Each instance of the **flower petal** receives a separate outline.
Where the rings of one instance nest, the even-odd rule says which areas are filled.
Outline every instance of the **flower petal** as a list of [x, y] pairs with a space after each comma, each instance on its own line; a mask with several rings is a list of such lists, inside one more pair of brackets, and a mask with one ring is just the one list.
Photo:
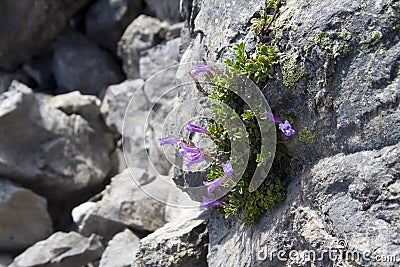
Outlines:
[[190, 123], [188, 123], [187, 126], [187, 130], [191, 132], [206, 133], [208, 133], [208, 131], [204, 128], [200, 126]]
[[229, 160], [224, 164], [222, 164], [222, 167], [225, 175], [228, 176], [232, 176], [233, 172], [233, 169], [231, 164]]
[[284, 123], [279, 124], [279, 127], [286, 136], [290, 136], [296, 133], [295, 132], [295, 131], [290, 124], [289, 121], [286, 120]]
[[213, 192], [218, 186], [220, 186], [224, 179], [221, 177], [214, 180], [210, 181], [203, 181], [203, 184], [209, 188], [207, 189], [209, 194]]
[[182, 149], [183, 150], [188, 153], [200, 153], [200, 148], [199, 148], [195, 146], [189, 146], [185, 144], [182, 142], [181, 141], [180, 146]]
[[192, 70], [190, 74], [193, 76], [195, 76], [199, 75], [199, 74], [204, 72], [208, 72], [212, 70], [212, 66], [208, 65], [197, 65], [196, 63], [192, 62], [192, 64], [195, 68], [196, 69]]
[[201, 205], [201, 208], [207, 208], [213, 206], [217, 206], [223, 204], [218, 200], [210, 199], [210, 198], [203, 196], [203, 201]]
[[177, 137], [170, 136], [170, 137], [159, 138], [160, 146], [162, 146], [168, 144], [173, 144], [177, 142], [181, 141], [181, 138]]
[[275, 115], [271, 113], [267, 112], [264, 113], [267, 118], [277, 123], [283, 123], [284, 121], [282, 119]]

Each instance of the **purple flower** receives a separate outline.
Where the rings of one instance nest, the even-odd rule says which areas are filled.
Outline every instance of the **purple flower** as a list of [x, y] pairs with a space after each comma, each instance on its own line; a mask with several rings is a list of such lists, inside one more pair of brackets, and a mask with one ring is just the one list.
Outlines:
[[214, 180], [210, 181], [203, 181], [203, 184], [209, 188], [207, 189], [209, 194], [213, 192], [223, 181], [223, 178], [221, 177]]
[[[200, 153], [200, 148], [199, 148], [195, 146], [189, 146], [185, 144], [182, 141], [180, 144], [181, 150], [182, 151], [183, 151], [187, 153]], [[181, 152], [182, 156], [184, 154]]]
[[196, 69], [192, 70], [190, 74], [193, 76], [196, 76], [203, 72], [207, 72], [212, 70], [212, 66], [208, 65], [197, 65], [196, 63], [192, 62], [192, 64], [195, 68]]
[[168, 144], [173, 144], [177, 142], [181, 141], [181, 138], [175, 137], [166, 137], [162, 138], [159, 138], [160, 146], [162, 146]]
[[218, 200], [210, 199], [210, 198], [203, 196], [203, 201], [201, 205], [201, 208], [207, 208], [213, 206], [217, 206], [223, 204]]
[[273, 121], [277, 123], [283, 123], [284, 121], [282, 119], [275, 115], [271, 113], [267, 112], [264, 113], [266, 117]]
[[187, 126], [187, 130], [193, 132], [204, 133], [208, 134], [208, 131], [204, 128], [191, 123], [188, 123]]
[[225, 175], [228, 176], [232, 176], [233, 172], [233, 169], [231, 164], [229, 160], [224, 164], [222, 164], [222, 167]]
[[200, 152], [199, 153], [191, 154], [193, 155], [189, 155], [186, 153], [182, 155], [189, 161], [186, 163], [186, 167], [189, 168], [194, 164], [205, 160], [205, 159], [204, 155]]
[[277, 123], [279, 123], [279, 127], [286, 136], [290, 136], [296, 133], [295, 132], [295, 131], [287, 120], [283, 121], [282, 119], [271, 113], [267, 112], [264, 112], [265, 116], [271, 120]]
[[295, 132], [295, 131], [287, 120], [283, 123], [279, 124], [279, 127], [286, 136], [290, 136], [296, 133]]

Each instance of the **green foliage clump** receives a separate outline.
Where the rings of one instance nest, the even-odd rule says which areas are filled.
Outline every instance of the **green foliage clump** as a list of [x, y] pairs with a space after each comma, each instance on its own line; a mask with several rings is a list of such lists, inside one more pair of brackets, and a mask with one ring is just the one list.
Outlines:
[[261, 83], [265, 83], [268, 78], [272, 75], [273, 69], [273, 65], [277, 63], [275, 52], [275, 47], [271, 46], [267, 46], [262, 44], [257, 44], [256, 50], [252, 56], [248, 57], [245, 50], [245, 43], [239, 43], [234, 46], [234, 59], [233, 61], [229, 59], [225, 61], [225, 64], [232, 67], [237, 70], [246, 75], [253, 80], [257, 84]]
[[299, 141], [304, 143], [311, 144], [314, 142], [316, 135], [316, 134], [312, 132], [307, 128], [309, 127], [303, 127], [299, 132]]
[[315, 80], [311, 80], [308, 82], [307, 91], [310, 95], [311, 94], [319, 91], [320, 89], [317, 82]]
[[[261, 10], [259, 13], [259, 17], [257, 18], [252, 18], [250, 21], [251, 25], [252, 23], [251, 29], [255, 34], [257, 36], [264, 33], [262, 32], [267, 29], [267, 27], [271, 24], [275, 17], [280, 5], [281, 5], [281, 0], [271, 0], [266, 3], [265, 10]], [[267, 10], [274, 10], [273, 14], [267, 14]]]
[[[226, 218], [233, 216], [240, 218], [248, 226], [255, 224], [262, 214], [266, 211], [272, 209], [284, 201], [286, 194], [286, 189], [284, 181], [284, 175], [278, 167], [288, 161], [286, 154], [281, 151], [281, 153], [277, 151], [274, 163], [269, 173], [262, 184], [253, 192], [249, 192], [250, 183], [258, 164], [264, 160], [260, 154], [261, 146], [261, 134], [254, 111], [250, 110], [244, 102], [234, 93], [228, 89], [233, 80], [229, 80], [238, 71], [232, 70], [226, 72], [215, 76], [212, 80], [214, 91], [209, 96], [233, 108], [238, 115], [245, 126], [247, 135], [235, 133], [234, 132], [232, 138], [247, 138], [249, 141], [249, 161], [240, 180], [231, 191], [226, 200], [223, 209]], [[218, 147], [220, 161], [224, 162], [229, 159], [230, 153], [230, 144], [228, 131], [220, 124], [210, 119], [207, 131], [219, 139], [216, 143]], [[223, 176], [223, 169], [218, 166], [214, 166], [209, 169], [207, 180], [213, 180]], [[219, 105], [214, 105], [212, 112], [218, 117], [227, 116]], [[233, 165], [239, 165], [234, 163], [236, 159], [230, 159]]]
[[293, 52], [295, 53], [290, 53], [283, 63], [282, 66], [283, 84], [287, 87], [291, 88], [292, 87], [303, 77], [306, 72], [305, 68], [302, 66], [297, 64], [298, 52]]
[[313, 41], [320, 47], [329, 52], [336, 58], [343, 54], [347, 54], [349, 50], [349, 42], [352, 38], [351, 32], [344, 28], [339, 32], [324, 32], [322, 31], [317, 33], [312, 37], [309, 38], [309, 40]]
[[255, 191], [251, 193], [248, 190], [249, 185], [245, 180], [241, 180], [237, 185], [235, 189], [230, 196], [228, 203], [224, 209], [226, 219], [230, 216], [240, 213], [242, 210], [243, 216], [243, 220], [246, 226], [250, 226], [255, 224], [264, 212], [271, 210], [284, 201], [286, 197], [286, 188], [284, 183], [280, 181], [269, 183], [265, 182]]
[[[260, 186], [253, 192], [248, 191], [257, 167], [268, 159], [261, 152], [261, 131], [254, 111], [250, 110], [244, 101], [230, 89], [235, 81], [237, 72], [246, 75], [258, 85], [263, 84], [273, 75], [274, 67], [278, 62], [274, 47], [259, 43], [251, 55], [246, 52], [244, 42], [234, 45], [233, 60], [225, 60], [225, 64], [233, 68], [209, 78], [213, 89], [207, 96], [232, 108], [245, 126], [245, 134], [231, 129], [223, 129], [224, 118], [228, 117], [222, 105], [214, 104], [211, 111], [215, 115], [216, 121], [210, 119], [207, 130], [215, 137], [214, 141], [218, 148], [218, 162], [225, 162], [229, 159], [233, 166], [241, 166], [235, 163], [236, 158], [230, 158], [231, 143], [229, 138], [236, 139], [246, 138], [249, 143], [249, 157], [248, 164], [241, 170], [234, 170], [243, 173], [240, 180], [223, 200], [222, 210], [227, 218], [233, 216], [242, 220], [246, 226], [254, 225], [263, 213], [274, 208], [286, 199], [285, 170], [289, 162], [286, 148], [282, 143], [278, 143], [271, 169], [265, 178]], [[270, 26], [276, 15], [282, 0], [269, 0], [265, 10], [260, 11], [260, 17], [251, 20], [253, 30], [257, 35]], [[224, 175], [223, 170], [220, 166], [216, 165], [209, 168], [207, 178], [208, 182]], [[303, 76], [305, 72], [304, 68], [300, 68], [300, 74], [293, 70], [288, 70], [292, 76]], [[231, 181], [227, 179], [223, 184], [228, 185]], [[292, 78], [291, 83], [295, 80], [300, 78]]]

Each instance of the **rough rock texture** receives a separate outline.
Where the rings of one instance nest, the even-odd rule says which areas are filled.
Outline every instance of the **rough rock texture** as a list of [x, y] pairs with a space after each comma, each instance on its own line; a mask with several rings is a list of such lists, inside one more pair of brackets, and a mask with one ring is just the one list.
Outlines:
[[[129, 170], [135, 178], [134, 180], [127, 169], [120, 174], [112, 178], [111, 183], [102, 193], [103, 197], [94, 207], [88, 209], [86, 214], [79, 225], [79, 231], [86, 236], [95, 233], [105, 237], [106, 240], [110, 239], [113, 235], [127, 227], [141, 231], [146, 230], [153, 231], [165, 224], [165, 205], [168, 195], [168, 184], [164, 182], [162, 178], [156, 178], [150, 175], [144, 170], [137, 168]], [[140, 188], [136, 183], [140, 183]], [[152, 197], [156, 196], [159, 200]], [[149, 192], [153, 195], [148, 195]]]
[[[282, 258], [288, 258], [291, 250], [302, 252], [313, 251], [316, 255], [313, 260], [303, 255], [298, 255], [297, 259], [293, 259], [294, 266], [306, 266], [311, 263], [317, 266], [336, 266], [341, 260], [348, 264], [353, 260], [361, 266], [381, 266], [372, 260], [377, 256], [396, 256], [398, 265], [400, 256], [400, 250], [399, 245], [396, 241], [399, 235], [399, 180], [400, 168], [399, 161], [400, 145], [383, 148], [378, 151], [365, 151], [347, 155], [341, 154], [322, 160], [312, 168], [310, 173], [303, 174], [300, 180], [294, 180], [289, 191], [289, 196], [285, 204], [263, 218], [254, 229], [246, 229], [237, 222], [232, 228], [231, 222], [224, 222], [220, 215], [214, 214], [209, 224], [211, 253], [209, 257], [209, 266], [218, 266], [222, 264], [246, 266], [287, 266], [287, 261]], [[343, 259], [337, 255], [340, 251], [348, 253], [353, 259]], [[234, 256], [224, 257], [226, 250], [240, 252]], [[324, 260], [320, 260], [323, 250], [332, 252], [334, 256], [325, 255]], [[385, 266], [396, 266], [395, 261], [390, 264]], [[282, 251], [281, 259], [278, 258], [279, 251]]]
[[59, 91], [66, 92], [78, 90], [85, 94], [98, 94], [109, 85], [121, 82], [123, 78], [121, 70], [112, 56], [106, 51], [98, 47], [87, 39], [86, 37], [76, 32], [70, 32], [58, 37], [52, 46], [54, 51], [53, 60], [53, 69], [54, 75]]
[[[207, 266], [206, 255], [207, 257], [208, 243], [208, 233], [206, 221], [201, 216], [196, 218], [188, 219], [167, 224], [146, 237], [140, 240], [139, 248], [136, 254], [136, 258], [133, 266], [160, 266], [167, 267], [171, 266], [190, 267], [200, 267]], [[230, 266], [225, 264], [220, 266]]]
[[[102, 104], [101, 108], [101, 112], [103, 116], [104, 120], [106, 124], [110, 130], [117, 133], [122, 134], [123, 126], [123, 122], [126, 110], [131, 99], [137, 92], [137, 90], [141, 90], [144, 82], [141, 78], [136, 80], [128, 80], [116, 85], [112, 85], [108, 87], [105, 93]], [[143, 110], [146, 110], [147, 106], [146, 104], [143, 108]], [[141, 99], [141, 102], [147, 100], [145, 99]]]
[[115, 235], [109, 242], [101, 258], [100, 262], [99, 267], [130, 267], [134, 260], [136, 251], [139, 246], [139, 238], [133, 233], [128, 229], [122, 232]]
[[0, 95], [0, 124], [8, 127], [0, 127], [0, 152], [0, 174], [35, 190], [48, 197], [55, 198], [67, 197], [69, 193], [100, 184], [104, 179], [110, 169], [107, 144], [101, 132], [95, 132], [88, 122], [79, 115], [73, 114], [69, 116], [61, 111], [52, 107], [37, 99], [30, 89], [18, 82], [14, 81], [7, 92]]
[[11, 254], [6, 254], [0, 253], [0, 267], [7, 267], [13, 260], [13, 258]]
[[54, 108], [58, 109], [62, 111], [68, 115], [77, 114], [83, 117], [89, 123], [91, 127], [97, 130], [102, 130], [102, 125], [100, 112], [100, 108], [101, 102], [96, 96], [90, 95], [82, 95], [78, 90], [73, 92], [69, 93], [46, 98], [44, 99], [44, 103]]
[[18, 186], [0, 177], [0, 251], [14, 251], [24, 249], [38, 241], [48, 237], [52, 232], [52, 223], [49, 215], [47, 211], [47, 201], [43, 198], [37, 195], [30, 190]]
[[118, 44], [118, 54], [123, 62], [123, 70], [129, 79], [135, 79], [140, 78], [139, 69], [140, 52], [153, 46], [161, 42], [165, 37], [169, 24], [161, 21], [155, 18], [149, 17], [145, 15], [140, 15], [127, 27]]
[[[265, 39], [270, 42], [273, 38], [279, 49], [279, 64], [273, 77], [262, 90], [273, 110], [291, 112], [296, 115], [293, 125], [298, 133], [285, 143], [292, 158], [292, 167], [287, 201], [275, 210], [265, 215], [255, 227], [246, 230], [239, 222], [225, 221], [218, 213], [212, 216], [209, 223], [210, 237], [210, 252], [207, 263], [211, 266], [337, 266], [341, 259], [327, 256], [322, 260], [298, 258], [291, 261], [278, 258], [278, 251], [282, 250], [287, 258], [290, 250], [313, 250], [318, 258], [324, 250], [339, 250], [358, 253], [351, 258], [344, 259], [344, 266], [359, 264], [363, 266], [383, 266], [372, 258], [378, 255], [382, 256], [397, 255], [397, 262], [388, 263], [384, 266], [395, 266], [399, 264], [400, 250], [397, 240], [399, 235], [399, 203], [398, 199], [400, 114], [399, 104], [400, 94], [399, 61], [400, 57], [399, 12], [399, 1], [356, 1], [344, 0], [337, 2], [327, 1], [287, 0], [283, 6], [274, 24], [275, 32]], [[254, 47], [255, 39], [247, 24], [265, 4], [261, 1], [248, 1], [236, 0], [228, 5], [223, 2], [182, 1], [182, 9], [186, 17], [185, 35], [180, 37], [188, 48], [182, 57], [182, 61], [187, 62], [204, 58], [209, 61], [221, 61], [231, 56], [233, 43], [245, 42], [248, 49]], [[176, 76], [187, 76], [187, 69], [181, 68]], [[372, 253], [369, 259], [356, 258], [366, 252]], [[197, 94], [193, 91], [184, 94], [186, 99]]]
[[142, 6], [142, 0], [100, 0], [93, 3], [90, 7], [87, 13], [85, 22], [87, 35], [93, 40], [94, 40], [106, 48], [112, 51], [116, 51], [117, 44], [123, 32], [132, 20], [140, 13]]
[[39, 242], [34, 245], [15, 258], [13, 262], [9, 267], [30, 267], [34, 266], [41, 267], [63, 267], [82, 266], [95, 260], [100, 258], [104, 248], [99, 237], [94, 235], [88, 238], [84, 237], [77, 233], [73, 232], [66, 233], [60, 232], [56, 232], [47, 239]]
[[155, 14], [158, 19], [167, 21], [170, 23], [175, 23], [181, 21], [181, 16], [179, 10], [180, 5], [180, 1], [178, 0], [145, 0], [146, 3]]
[[[183, 192], [180, 188], [176, 187], [172, 187], [169, 192], [167, 202], [168, 204], [165, 209], [165, 217], [167, 222], [178, 221], [190, 217], [195, 217], [203, 211], [200, 207], [200, 203], [192, 200], [187, 193]], [[174, 176], [171, 173], [170, 177]], [[172, 180], [171, 178], [171, 182], [173, 182]]]
[[[162, 96], [160, 88], [167, 87], [173, 87], [175, 83], [176, 68], [171, 68], [164, 70], [172, 65], [176, 65], [179, 61], [179, 46], [181, 42], [180, 37], [169, 41], [164, 44], [160, 44], [144, 51], [142, 51], [139, 63], [140, 75], [142, 79], [146, 80], [144, 88], [146, 94], [152, 101], [156, 101], [159, 97], [171, 97], [171, 95]], [[161, 71], [163, 70], [162, 75], [158, 75], [149, 80], [148, 79], [153, 75]]]
[[6, 91], [7, 91], [13, 80], [17, 80], [26, 84], [27, 84], [31, 81], [30, 80], [27, 74], [19, 69], [20, 70], [18, 70], [14, 72], [8, 72], [0, 71], [0, 94]]
[[[52, 67], [53, 56], [51, 52], [51, 48], [47, 45], [42, 48], [40, 52], [34, 56], [28, 61], [22, 65], [22, 69], [28, 74], [30, 78], [34, 80], [36, 84], [35, 83], [36, 88], [34, 89], [43, 90], [49, 92], [55, 92], [57, 87], [54, 77]], [[22, 81], [21, 82], [26, 84], [26, 82]]]
[[79, 0], [75, 1], [61, 0], [33, 0], [21, 1], [5, 0], [0, 2], [0, 36], [2, 36], [0, 43], [0, 68], [12, 70], [39, 50], [45, 44], [55, 37], [66, 25], [69, 19], [90, 0]]

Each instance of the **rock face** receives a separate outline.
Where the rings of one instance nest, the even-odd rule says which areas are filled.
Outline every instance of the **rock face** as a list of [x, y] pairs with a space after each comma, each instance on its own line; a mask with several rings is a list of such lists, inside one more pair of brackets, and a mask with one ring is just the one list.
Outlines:
[[61, 92], [66, 92], [78, 90], [85, 94], [98, 94], [109, 85], [121, 82], [123, 78], [120, 68], [110, 54], [92, 43], [82, 35], [75, 32], [70, 32], [59, 37], [53, 45], [54, 52], [53, 59], [53, 69], [54, 75], [58, 88]]
[[89, 263], [100, 258], [104, 248], [98, 236], [94, 235], [88, 238], [86, 238], [74, 232], [67, 233], [57, 232], [47, 239], [39, 242], [31, 247], [14, 259], [13, 263], [8, 266], [12, 267], [39, 266], [44, 267], [57, 266], [61, 267], [84, 266]]
[[[168, 41], [164, 44], [160, 44], [153, 47], [144, 51], [142, 51], [139, 63], [140, 69], [140, 75], [146, 82], [144, 89], [147, 95], [151, 100], [155, 102], [159, 97], [161, 97], [159, 88], [168, 87], [173, 87], [175, 83], [176, 68], [170, 68], [165, 71], [163, 71], [162, 75], [156, 76], [149, 80], [150, 77], [154, 74], [173, 65], [176, 65], [179, 60], [179, 46], [181, 42], [180, 37], [172, 40]], [[162, 98], [170, 98], [172, 94], [164, 96]]]
[[[201, 216], [197, 218], [188, 219], [167, 224], [146, 237], [140, 240], [139, 248], [133, 266], [164, 266], [166, 267], [171, 266], [194, 267], [208, 266], [206, 258], [208, 247], [208, 234], [206, 222]], [[224, 264], [218, 266], [229, 266]]]
[[14, 81], [7, 92], [0, 95], [0, 124], [8, 126], [0, 129], [0, 149], [2, 153], [0, 157], [0, 174], [11, 179], [36, 190], [46, 196], [52, 198], [58, 198], [67, 197], [69, 193], [83, 189], [101, 183], [106, 176], [110, 167], [107, 145], [102, 134], [93, 130], [87, 121], [80, 116], [75, 114], [69, 116], [61, 111], [52, 107], [37, 99], [30, 89], [22, 84]]
[[111, 51], [116, 51], [118, 41], [125, 29], [134, 18], [139, 15], [142, 7], [142, 1], [138, 0], [101, 0], [93, 3], [90, 7], [86, 15], [85, 23], [87, 35], [92, 39]]
[[30, 190], [18, 186], [4, 179], [0, 179], [0, 217], [2, 218], [0, 221], [0, 251], [14, 251], [24, 249], [38, 241], [48, 237], [52, 232], [52, 223], [49, 215], [47, 211], [47, 201], [43, 198], [37, 195]]
[[93, 129], [100, 131], [104, 131], [104, 124], [101, 119], [100, 108], [101, 102], [96, 96], [90, 95], [82, 95], [79, 91], [75, 91], [70, 93], [59, 95], [52, 97], [47, 97], [44, 99], [44, 103], [49, 106], [58, 109], [62, 111], [69, 116], [73, 114], [79, 115], [87, 121]]
[[[352, 254], [353, 260], [362, 266], [376, 266], [372, 259], [376, 256], [382, 255], [399, 257], [400, 247], [392, 238], [399, 235], [397, 223], [400, 217], [395, 211], [399, 209], [399, 183], [397, 178], [400, 172], [399, 161], [400, 146], [396, 145], [383, 148], [378, 151], [365, 151], [347, 155], [341, 154], [322, 160], [312, 168], [310, 173], [304, 174], [301, 180], [293, 181], [297, 184], [290, 186], [289, 197], [284, 205], [262, 219], [255, 229], [245, 229], [238, 223], [232, 228], [229, 222], [224, 222], [220, 216], [216, 215], [211, 219], [209, 225], [211, 254], [209, 258], [209, 266], [231, 265], [240, 261], [240, 266], [264, 266], [269, 263], [278, 266], [286, 266], [286, 262], [282, 258], [288, 258], [291, 249], [298, 252], [311, 251], [317, 254], [314, 258], [308, 259], [299, 255], [295, 264], [299, 265], [311, 262], [316, 265], [331, 266], [341, 261], [349, 263], [351, 259], [344, 259], [337, 253], [345, 251]], [[232, 251], [241, 250], [239, 254], [232, 257], [224, 257], [226, 250]], [[333, 256], [319, 260], [324, 250], [331, 251]], [[278, 257], [278, 253], [282, 253], [280, 261]], [[303, 186], [296, 185], [301, 181]], [[247, 240], [244, 244], [239, 240]]]
[[181, 16], [179, 10], [180, 5], [180, 1], [178, 0], [145, 0], [146, 3], [155, 14], [158, 19], [167, 21], [170, 23], [175, 23], [180, 21], [181, 20]]
[[161, 21], [155, 18], [149, 17], [145, 15], [140, 15], [127, 27], [118, 44], [118, 54], [123, 62], [123, 70], [129, 79], [135, 79], [140, 78], [139, 67], [140, 52], [153, 46], [161, 42], [165, 37], [169, 24]]
[[[88, 209], [86, 214], [79, 225], [79, 231], [86, 236], [95, 233], [100, 235], [106, 238], [106, 240], [110, 239], [113, 235], [127, 227], [141, 231], [153, 231], [165, 224], [165, 205], [168, 195], [168, 184], [160, 178], [156, 178], [149, 175], [146, 171], [137, 168], [130, 170], [135, 179], [134, 181], [127, 168], [120, 174], [112, 178], [111, 183], [102, 194], [102, 199], [94, 206]], [[152, 196], [147, 195], [148, 191], [152, 193]], [[140, 188], [136, 183], [137, 181], [141, 186]]]
[[[103, 116], [104, 120], [106, 124], [110, 130], [117, 133], [122, 134], [123, 126], [123, 122], [126, 110], [131, 99], [137, 92], [137, 90], [142, 90], [144, 82], [141, 78], [136, 80], [127, 80], [120, 84], [116, 85], [112, 85], [107, 88], [102, 104], [101, 108], [101, 112]], [[147, 110], [148, 106], [144, 105], [142, 108], [143, 110]], [[146, 99], [142, 98], [140, 101], [146, 103]]]
[[[90, 0], [80, 0], [71, 2], [66, 0], [39, 0], [41, 1], [32, 0], [17, 2], [10, 0], [0, 2], [0, 34], [2, 37], [0, 43], [0, 68], [5, 69], [12, 70], [39, 50], [44, 45], [56, 36], [59, 31], [65, 27], [69, 19]], [[50, 28], [44, 25], [52, 25]]]
[[139, 238], [133, 233], [128, 229], [122, 232], [115, 235], [109, 242], [101, 258], [100, 262], [99, 267], [130, 267], [134, 260], [136, 251], [139, 246]]
[[[397, 1], [369, 1], [359, 2], [343, 0], [334, 4], [330, 1], [311, 2], [305, 1], [285, 1], [276, 20], [271, 26], [276, 30], [268, 37], [278, 46], [280, 62], [273, 77], [262, 90], [273, 110], [293, 111], [296, 115], [293, 127], [298, 130], [296, 135], [288, 140], [286, 146], [294, 160], [286, 202], [270, 213], [265, 214], [257, 226], [246, 230], [240, 222], [226, 221], [218, 214], [213, 214], [209, 222], [210, 253], [208, 259], [209, 266], [308, 266], [336, 266], [341, 260], [345, 264], [359, 264], [363, 266], [381, 266], [371, 258], [378, 255], [397, 255], [397, 260], [387, 266], [399, 265], [400, 247], [388, 237], [399, 236], [398, 213], [399, 142], [400, 128], [399, 91], [400, 85], [399, 70], [400, 40], [398, 27], [400, 6]], [[182, 1], [182, 8], [186, 17], [186, 35], [181, 37], [189, 48], [182, 57], [185, 62], [204, 58], [209, 61], [223, 60], [231, 55], [231, 43], [246, 42], [247, 47], [254, 47], [255, 38], [245, 25], [262, 7], [262, 2], [236, 0], [228, 6], [221, 2]], [[345, 259], [326, 256], [320, 261], [322, 251], [355, 252]], [[304, 258], [304, 251], [315, 251], [316, 257]], [[288, 259], [291, 249], [302, 254], [292, 259]], [[186, 75], [187, 71], [182, 69], [178, 75]], [[237, 6], [247, 6], [243, 10]]]

